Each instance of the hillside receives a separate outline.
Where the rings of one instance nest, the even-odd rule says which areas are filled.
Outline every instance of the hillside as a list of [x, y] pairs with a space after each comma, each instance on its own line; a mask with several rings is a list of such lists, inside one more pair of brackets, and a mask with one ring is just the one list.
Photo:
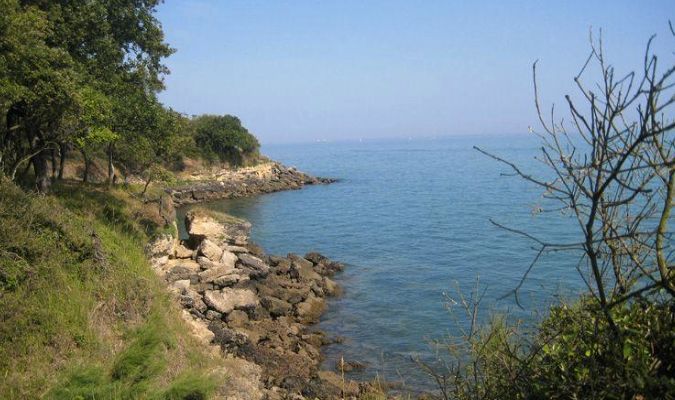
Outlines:
[[0, 311], [2, 318], [0, 331], [0, 399], [48, 398], [121, 399], [125, 398], [196, 399], [204, 398], [215, 389], [214, 358], [190, 336], [174, 305], [147, 262], [143, 248], [148, 239], [164, 229], [159, 215], [121, 190], [100, 190], [94, 187], [58, 186], [53, 196], [45, 197], [26, 193], [11, 183], [4, 180], [0, 186]]

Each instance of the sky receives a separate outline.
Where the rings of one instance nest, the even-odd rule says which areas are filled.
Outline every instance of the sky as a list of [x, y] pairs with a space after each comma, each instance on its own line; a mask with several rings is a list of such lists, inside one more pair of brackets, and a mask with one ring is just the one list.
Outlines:
[[537, 73], [542, 104], [548, 109], [553, 103], [564, 118], [563, 95], [576, 93], [573, 79], [589, 55], [589, 31], [597, 35], [601, 27], [606, 58], [623, 74], [640, 67], [649, 36], [657, 34], [654, 48], [664, 64], [673, 65], [675, 42], [668, 29], [668, 19], [675, 20], [675, 2], [651, 0], [635, 1], [396, 1], [349, 1], [168, 0], [158, 8], [158, 17], [163, 26], [167, 42], [178, 51], [165, 61], [171, 72], [165, 79], [166, 90], [159, 95], [163, 103], [185, 114], [234, 114], [265, 144], [289, 142], [331, 141], [382, 138], [410, 138], [455, 135], [493, 135], [527, 133], [529, 126], [538, 127], [533, 98], [532, 63], [539, 59]]

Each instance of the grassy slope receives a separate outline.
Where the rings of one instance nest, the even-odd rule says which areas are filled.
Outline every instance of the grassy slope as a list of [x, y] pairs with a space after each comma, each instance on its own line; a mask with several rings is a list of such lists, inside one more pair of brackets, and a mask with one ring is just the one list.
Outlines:
[[[214, 377], [205, 375], [214, 362], [189, 335], [179, 316], [177, 307], [173, 305], [145, 258], [142, 250], [149, 236], [161, 229], [149, 210], [122, 190], [105, 191], [83, 186], [60, 187], [53, 196], [41, 197], [27, 194], [9, 182], [2, 181], [0, 189], [0, 398], [70, 398], [115, 399], [133, 398], [202, 399], [213, 389]], [[91, 232], [96, 232], [101, 244], [97, 246]]]

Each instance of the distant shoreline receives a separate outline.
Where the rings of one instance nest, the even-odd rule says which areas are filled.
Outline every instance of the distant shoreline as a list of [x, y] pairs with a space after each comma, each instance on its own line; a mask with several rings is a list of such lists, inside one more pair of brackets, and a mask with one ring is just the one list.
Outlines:
[[239, 198], [287, 190], [296, 190], [308, 185], [330, 184], [336, 182], [336, 179], [330, 178], [315, 177], [274, 161], [268, 161], [252, 167], [247, 167], [234, 170], [223, 169], [214, 173], [197, 173], [189, 177], [189, 182], [166, 190], [176, 206], [208, 202], [218, 200]]

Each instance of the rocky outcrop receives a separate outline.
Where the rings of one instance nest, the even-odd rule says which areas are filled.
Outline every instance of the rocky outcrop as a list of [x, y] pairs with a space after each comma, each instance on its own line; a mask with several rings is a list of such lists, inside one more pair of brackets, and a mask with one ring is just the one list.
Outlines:
[[[228, 375], [237, 377], [234, 384], [224, 385], [222, 396], [226, 398], [267, 399], [331, 399], [354, 398], [362, 391], [367, 390], [367, 385], [343, 380], [333, 372], [319, 370], [321, 359], [320, 347], [333, 341], [326, 334], [312, 328], [325, 308], [327, 296], [337, 295], [340, 290], [331, 277], [344, 266], [314, 252], [303, 257], [293, 254], [283, 257], [266, 255], [259, 247], [248, 242], [249, 223], [232, 217], [204, 210], [192, 210], [187, 214], [186, 221], [190, 238], [183, 243], [170, 246], [165, 238], [147, 248], [154, 254], [152, 263], [156, 271], [166, 282], [171, 291], [184, 310], [184, 317], [195, 336], [206, 344], [218, 347], [222, 354], [237, 371], [224, 371]], [[249, 371], [248, 375], [242, 376], [242, 371]]]
[[325, 184], [334, 182], [334, 179], [314, 177], [276, 162], [268, 162], [256, 166], [234, 170], [222, 170], [217, 173], [197, 174], [189, 176], [190, 183], [167, 190], [176, 205], [182, 205], [222, 199], [236, 198], [285, 190], [299, 189], [306, 185]]

